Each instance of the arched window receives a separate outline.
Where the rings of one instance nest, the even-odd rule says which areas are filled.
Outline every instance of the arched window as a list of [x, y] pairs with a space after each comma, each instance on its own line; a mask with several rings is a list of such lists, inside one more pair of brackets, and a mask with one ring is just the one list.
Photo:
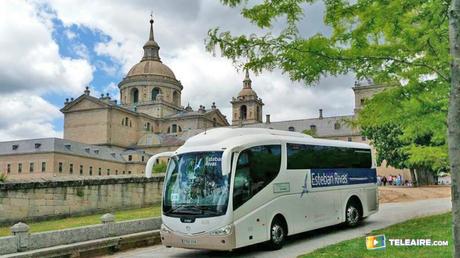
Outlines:
[[171, 132], [172, 130], [172, 133], [176, 133], [177, 131], [177, 126], [178, 125], [174, 124], [172, 126]]
[[258, 105], [256, 108], [256, 120], [261, 120], [261, 118], [260, 109]]
[[131, 95], [132, 103], [135, 104], [139, 102], [139, 92], [137, 88], [133, 88], [131, 91]]
[[181, 132], [182, 132], [182, 129], [179, 125], [178, 127], [178, 131]]
[[158, 94], [160, 94], [160, 90], [159, 88], [155, 88], [152, 90], [151, 99], [151, 100], [155, 101], [157, 97]]
[[171, 131], [171, 128], [169, 126], [167, 131], [168, 135]]
[[180, 103], [179, 99], [179, 95], [177, 91], [174, 91], [173, 94], [173, 103], [179, 106], [180, 105], [179, 101]]
[[217, 125], [217, 123], [216, 118], [213, 118], [213, 127], [216, 127]]
[[149, 131], [150, 129], [150, 124], [148, 121], [146, 124], [146, 130]]
[[247, 118], [247, 109], [246, 105], [242, 105], [240, 108], [240, 119], [242, 120], [246, 120]]
[[125, 120], [124, 125], [127, 126], [128, 126], [129, 120], [129, 118], [127, 117], [125, 117], [124, 122]]
[[291, 125], [288, 129], [288, 130], [293, 132], [294, 130], [295, 132], [295, 128], [292, 126]]

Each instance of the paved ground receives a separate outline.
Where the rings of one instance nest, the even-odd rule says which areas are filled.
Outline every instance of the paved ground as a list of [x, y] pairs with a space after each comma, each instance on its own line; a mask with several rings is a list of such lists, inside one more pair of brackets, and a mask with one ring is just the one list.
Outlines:
[[[347, 229], [337, 226], [313, 231], [292, 236], [288, 239], [285, 246], [280, 251], [264, 251], [262, 245], [257, 245], [229, 252], [222, 252], [195, 250], [191, 250], [175, 248], [166, 248], [162, 246], [155, 246], [131, 250], [126, 252], [117, 253], [109, 257], [175, 257], [183, 258], [188, 257], [270, 257], [276, 258], [281, 257], [285, 258], [290, 257], [296, 257], [302, 254], [307, 253], [319, 248], [356, 237], [363, 236], [373, 230], [378, 229], [416, 217], [424, 216], [446, 212], [451, 209], [451, 204], [450, 199], [444, 198], [401, 203], [391, 203], [381, 204], [380, 211], [376, 214], [367, 218], [363, 224], [359, 227], [354, 229]], [[365, 244], [363, 237], [363, 245]]]

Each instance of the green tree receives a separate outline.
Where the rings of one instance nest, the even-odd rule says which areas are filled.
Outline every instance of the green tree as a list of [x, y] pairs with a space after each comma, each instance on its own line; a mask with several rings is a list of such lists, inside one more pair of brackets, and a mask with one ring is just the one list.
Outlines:
[[411, 170], [412, 177], [419, 184], [434, 184], [436, 172], [448, 170], [447, 140], [446, 135], [447, 125], [446, 121], [448, 88], [446, 84], [437, 85], [429, 81], [401, 87], [392, 87], [377, 95], [373, 100], [368, 102], [360, 113], [355, 123], [361, 126], [363, 134], [370, 139], [377, 150], [377, 161], [379, 166], [384, 159], [388, 165], [398, 168], [407, 168]]
[[[380, 108], [386, 110], [384, 117], [373, 117], [384, 120], [372, 125], [371, 117], [363, 118], [361, 122], [370, 122], [366, 126], [378, 130], [395, 124], [402, 134], [396, 137], [404, 146], [408, 161], [415, 164], [421, 164], [426, 159], [430, 160], [425, 167], [443, 167], [445, 163], [441, 158], [446, 157], [447, 141], [453, 184], [452, 182], [455, 252], [456, 257], [460, 257], [460, 189], [456, 186], [460, 176], [460, 51], [459, 32], [460, 0], [433, 0], [429, 1], [409, 0], [402, 1], [390, 0], [359, 0], [353, 1], [335, 0], [324, 0], [325, 10], [324, 22], [333, 29], [330, 35], [317, 34], [307, 38], [301, 36], [297, 26], [302, 17], [305, 5], [312, 4], [315, 0], [263, 0], [259, 1], [239, 0], [220, 0], [230, 7], [242, 6], [242, 15], [261, 28], [269, 28], [275, 20], [284, 20], [285, 27], [279, 34], [243, 35], [233, 35], [229, 32], [215, 28], [208, 30], [207, 49], [214, 52], [218, 49], [222, 55], [230, 59], [236, 64], [257, 72], [278, 68], [287, 73], [292, 80], [302, 80], [308, 85], [319, 80], [321, 76], [342, 74], [354, 72], [358, 78], [369, 77], [380, 83], [396, 85], [388, 94], [395, 98], [387, 98], [388, 104], [382, 102]], [[378, 101], [378, 95], [364, 107], [363, 114], [370, 114], [379, 107], [373, 109], [369, 106]], [[446, 124], [446, 115], [448, 105], [448, 119]], [[400, 120], [407, 117], [410, 121]], [[399, 105], [395, 111], [391, 108]], [[448, 92], [450, 88], [450, 102]]]
[[154, 165], [153, 168], [153, 172], [156, 173], [162, 173], [166, 172], [167, 164], [165, 162], [161, 162], [159, 163]]
[[7, 178], [7, 175], [5, 173], [1, 173], [0, 171], [0, 182], [5, 182]]
[[307, 129], [301, 132], [304, 134], [309, 135], [313, 137], [316, 137], [316, 130], [312, 129]]

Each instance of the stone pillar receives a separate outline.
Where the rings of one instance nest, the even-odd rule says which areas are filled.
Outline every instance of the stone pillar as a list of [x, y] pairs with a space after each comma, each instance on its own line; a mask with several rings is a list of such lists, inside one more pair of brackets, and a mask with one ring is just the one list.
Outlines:
[[28, 249], [29, 241], [29, 231], [30, 227], [27, 224], [20, 222], [11, 227], [11, 233], [16, 237], [17, 241], [17, 251], [20, 252], [25, 251]]
[[114, 225], [115, 221], [115, 217], [114, 215], [110, 213], [105, 213], [107, 214], [102, 215], [100, 219], [101, 219], [102, 224], [104, 224], [106, 229], [106, 235], [107, 237], [116, 235], [115, 233], [115, 229]]
[[114, 223], [115, 221], [115, 217], [114, 215], [110, 213], [105, 213], [107, 214], [102, 215], [100, 219], [101, 219], [102, 224]]

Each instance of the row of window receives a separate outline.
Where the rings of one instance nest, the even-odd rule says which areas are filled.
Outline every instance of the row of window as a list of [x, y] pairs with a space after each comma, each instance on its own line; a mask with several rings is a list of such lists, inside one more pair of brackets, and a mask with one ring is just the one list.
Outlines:
[[[37, 163], [33, 162], [29, 162], [28, 165], [29, 165], [28, 170], [31, 173], [35, 172], [36, 169], [35, 164]], [[6, 166], [6, 170], [7, 174], [10, 174], [12, 171], [12, 164], [10, 163], [9, 162]], [[45, 162], [41, 162], [41, 167], [40, 171], [42, 172], [46, 172], [47, 163]], [[23, 171], [23, 163], [18, 163], [17, 169], [17, 173], [22, 173]]]
[[335, 168], [371, 168], [372, 163], [371, 149], [365, 149], [329, 146], [308, 145], [298, 144], [287, 144], [287, 169], [312, 169]]
[[167, 133], [173, 133], [182, 132], [182, 130], [181, 126], [177, 125], [178, 124], [174, 124], [169, 127], [168, 128]]
[[[37, 171], [44, 172], [42, 173], [46, 172], [47, 166], [47, 162], [41, 162], [41, 166], [39, 170], [36, 170], [36, 162], [29, 162], [28, 165], [28, 171], [29, 173], [33, 173]], [[18, 163], [17, 166], [17, 173], [19, 174], [25, 172], [24, 169], [23, 163]], [[58, 172], [63, 174], [64, 170], [64, 166], [63, 162], [59, 162], [58, 165]], [[6, 170], [7, 174], [11, 174], [12, 172], [12, 165], [13, 164], [10, 163], [6, 164]], [[69, 164], [68, 172], [71, 174], [75, 173], [74, 172], [74, 164]], [[84, 166], [80, 164], [79, 169], [79, 174], [83, 176], [84, 170]], [[93, 168], [91, 165], [88, 170], [88, 175], [93, 175]], [[102, 175], [103, 171], [102, 168], [98, 168], [97, 175]], [[110, 169], [106, 169], [105, 171], [107, 175], [111, 175], [111, 171]], [[115, 175], [119, 175], [119, 170], [115, 170]], [[122, 171], [120, 174], [126, 174], [126, 171]], [[132, 171], [128, 171], [127, 174], [132, 174]]]
[[132, 122], [128, 117], [124, 117], [126, 118], [123, 118], [121, 123], [123, 127], [124, 126], [127, 126], [132, 127]]
[[[101, 176], [104, 172], [104, 175], [111, 175], [111, 169], [106, 169], [104, 170], [100, 167], [97, 169], [97, 175]], [[63, 162], [59, 162], [58, 165], [58, 171], [59, 173], [63, 173], [64, 171], [64, 166]], [[93, 166], [89, 166], [87, 171], [88, 173], [87, 174], [91, 176], [96, 173], [96, 171], [93, 171]], [[68, 169], [69, 174], [73, 174], [74, 172], [74, 164], [70, 163], [72, 164], [69, 164], [69, 171]], [[80, 165], [79, 168], [79, 173], [80, 175], [84, 175], [84, 170], [85, 170], [83, 165]], [[122, 175], [126, 174], [126, 171], [124, 169], [120, 174], [118, 170], [115, 170], [115, 175], [124, 174]], [[127, 174], [132, 174], [132, 171], [128, 171]]]
[[[279, 172], [281, 164], [281, 145], [266, 145], [264, 146], [258, 146], [247, 149], [241, 152], [238, 158], [234, 181], [233, 204], [233, 208], [236, 209], [246, 202], [276, 178]], [[371, 168], [372, 164], [371, 151], [367, 149], [350, 148], [330, 146], [324, 146], [297, 144], [287, 144], [287, 169], [294, 169], [336, 168]]]
[[[133, 88], [130, 92], [130, 97], [133, 104], [135, 104], [139, 102], [139, 91], [137, 88]], [[156, 100], [158, 95], [161, 94], [161, 90], [158, 88], [154, 88], [151, 92], [151, 100], [154, 101]], [[176, 91], [174, 91], [173, 94], [173, 103], [176, 104], [180, 104], [179, 95], [180, 94]]]

